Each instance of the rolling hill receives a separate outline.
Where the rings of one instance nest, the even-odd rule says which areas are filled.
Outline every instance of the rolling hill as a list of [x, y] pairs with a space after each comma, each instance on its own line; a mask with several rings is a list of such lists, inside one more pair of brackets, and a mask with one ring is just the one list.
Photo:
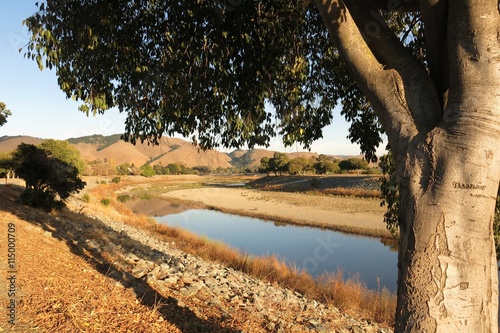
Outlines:
[[[171, 163], [182, 163], [188, 167], [203, 166], [208, 166], [212, 169], [236, 167], [242, 169], [256, 169], [260, 164], [261, 157], [273, 157], [275, 152], [266, 149], [236, 150], [229, 153], [225, 153], [214, 150], [203, 151], [188, 141], [176, 138], [163, 138], [158, 146], [138, 143], [135, 145], [122, 141], [119, 134], [109, 136], [95, 135], [67, 139], [67, 141], [79, 150], [84, 161], [106, 160], [111, 161], [116, 165], [127, 163], [140, 166], [146, 163], [153, 165], [160, 163], [165, 166]], [[0, 138], [0, 152], [7, 152], [15, 150], [20, 143], [40, 144], [44, 139], [27, 136], [5, 136]], [[318, 153], [306, 152], [286, 153], [290, 159], [298, 157], [317, 157]]]

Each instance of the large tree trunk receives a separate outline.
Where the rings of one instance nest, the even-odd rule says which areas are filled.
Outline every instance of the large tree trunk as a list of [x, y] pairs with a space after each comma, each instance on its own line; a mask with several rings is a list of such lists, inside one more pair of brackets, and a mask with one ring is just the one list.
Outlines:
[[[422, 143], [409, 149], [411, 155], [407, 157], [404, 177], [401, 181], [400, 231], [401, 235], [399, 256], [398, 301], [396, 319], [396, 332], [496, 332], [498, 323], [497, 314], [498, 289], [496, 256], [492, 228], [495, 202], [498, 186], [498, 154], [494, 141], [482, 136], [473, 141], [439, 128], [427, 136]], [[470, 131], [478, 133], [477, 125]]]
[[425, 69], [405, 50], [387, 27], [380, 23], [378, 33], [365, 37], [366, 28], [379, 22], [382, 18], [354, 0], [316, 0], [316, 4], [329, 31], [341, 54], [347, 61], [352, 75], [370, 102], [385, 130], [394, 153], [400, 187], [400, 243], [396, 332], [460, 332], [481, 333], [498, 331], [498, 288], [497, 267], [492, 225], [500, 174], [500, 18], [497, 0], [420, 0], [420, 6], [426, 26], [426, 49], [429, 68]]
[[440, 122], [433, 130], [419, 134], [404, 148], [397, 152], [401, 190], [399, 273], [396, 332], [498, 332], [498, 289], [497, 266], [492, 226], [500, 175], [500, 67], [498, 13], [498, 4], [491, 1], [463, 1], [462, 5], [450, 6], [448, 18], [450, 30], [448, 37], [450, 60], [450, 83], [447, 102]]

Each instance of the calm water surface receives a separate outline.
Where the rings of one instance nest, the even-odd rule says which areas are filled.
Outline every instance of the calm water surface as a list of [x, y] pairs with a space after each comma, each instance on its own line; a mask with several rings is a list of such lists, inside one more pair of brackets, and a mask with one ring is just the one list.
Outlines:
[[158, 222], [187, 229], [199, 235], [221, 241], [255, 256], [268, 255], [275, 255], [290, 264], [305, 269], [314, 276], [318, 276], [325, 272], [335, 272], [339, 269], [343, 270], [344, 277], [351, 277], [358, 273], [360, 279], [371, 289], [378, 289], [377, 277], [381, 287], [385, 287], [394, 292], [396, 288], [397, 274], [397, 253], [392, 251], [379, 240], [375, 238], [361, 237], [317, 228], [303, 227], [228, 214], [210, 210], [191, 209], [178, 214], [156, 217]]

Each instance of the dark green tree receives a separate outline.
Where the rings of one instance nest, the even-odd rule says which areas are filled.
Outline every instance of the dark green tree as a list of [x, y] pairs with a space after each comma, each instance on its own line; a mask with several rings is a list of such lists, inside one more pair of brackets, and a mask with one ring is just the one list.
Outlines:
[[185, 167], [185, 166], [180, 163], [176, 162], [177, 163], [171, 163], [167, 165], [167, 167], [172, 175], [176, 175], [183, 174], [186, 168]]
[[288, 164], [288, 168], [287, 172], [292, 175], [303, 174], [309, 172], [313, 169], [312, 164], [310, 159], [303, 157], [299, 157], [292, 159]]
[[157, 141], [162, 135], [178, 133], [188, 136], [205, 148], [220, 145], [228, 147], [267, 145], [273, 135], [280, 135], [287, 146], [299, 141], [306, 146], [322, 136], [322, 128], [330, 123], [334, 106], [341, 100], [343, 115], [351, 122], [350, 139], [359, 143], [368, 160], [373, 160], [383, 127], [393, 152], [399, 187], [399, 210], [398, 221], [400, 233], [398, 301], [395, 328], [397, 332], [497, 332], [498, 279], [492, 225], [500, 174], [500, 44], [498, 40], [500, 17], [497, 0], [421, 0], [371, 1], [349, 0], [265, 1], [236, 0], [208, 1], [91, 0], [69, 1], [48, 0], [39, 4], [39, 11], [25, 21], [32, 36], [25, 53], [43, 67], [55, 68], [60, 87], [67, 95], [83, 101], [82, 112], [99, 113], [114, 107], [127, 114], [124, 139]]
[[317, 174], [335, 173], [339, 173], [341, 170], [339, 162], [334, 161], [331, 157], [324, 155], [319, 155], [314, 164], [314, 168]]
[[201, 174], [210, 174], [211, 170], [212, 169], [208, 166], [196, 166], [192, 168], [192, 169], [200, 173]]
[[22, 143], [13, 154], [16, 175], [25, 180], [26, 188], [21, 195], [20, 199], [22, 203], [31, 206], [49, 210], [54, 209], [61, 209], [64, 205], [63, 200], [68, 198], [73, 193], [78, 192], [85, 187], [85, 183], [78, 176], [78, 171], [76, 167], [49, 154], [44, 150], [33, 145]]
[[272, 158], [270, 158], [269, 163], [270, 171], [276, 174], [280, 174], [287, 173], [288, 171], [288, 167], [289, 161], [288, 157], [285, 153], [275, 152]]
[[359, 170], [368, 170], [369, 168], [368, 162], [362, 159], [358, 158], [348, 158], [350, 159], [343, 160], [338, 163], [339, 168], [342, 170], [348, 171]]
[[79, 151], [73, 146], [68, 143], [68, 141], [61, 140], [47, 139], [42, 142], [39, 147], [47, 152], [52, 156], [57, 158], [67, 163], [76, 167], [80, 175], [84, 173], [85, 167], [85, 162], [81, 159]]
[[167, 169], [160, 164], [162, 163], [157, 163], [159, 164], [155, 164], [153, 167], [154, 170], [157, 175], [161, 175], [165, 174], [165, 169]]
[[260, 174], [261, 173], [265, 173], [269, 174], [271, 172], [269, 163], [270, 159], [269, 157], [262, 157], [260, 161], [260, 165], [258, 170]]
[[141, 175], [145, 177], [151, 177], [155, 175], [156, 175], [156, 173], [154, 169], [150, 164], [147, 163], [143, 165], [139, 168], [140, 172], [140, 176]]

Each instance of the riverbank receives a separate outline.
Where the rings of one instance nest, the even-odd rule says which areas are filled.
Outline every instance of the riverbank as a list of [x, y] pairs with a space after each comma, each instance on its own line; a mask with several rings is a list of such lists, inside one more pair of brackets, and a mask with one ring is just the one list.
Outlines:
[[194, 202], [208, 208], [216, 209], [224, 212], [301, 225], [312, 226], [322, 228], [377, 237], [389, 237], [390, 233], [386, 229], [383, 219], [384, 208], [380, 208], [380, 199], [323, 196], [295, 193], [263, 191], [252, 189], [213, 187], [208, 188], [176, 190], [162, 194], [165, 198], [178, 200], [185, 203]]
[[343, 193], [357, 193], [374, 195], [378, 177], [362, 176], [296, 177], [201, 177], [190, 176], [176, 179], [171, 177], [145, 180], [125, 178], [125, 184], [119, 189], [119, 194], [130, 193], [131, 197], [146, 198], [150, 200], [138, 200], [127, 205], [136, 212], [160, 216], [165, 215], [166, 204], [157, 198], [166, 199], [178, 206], [213, 209], [228, 213], [299, 225], [316, 227], [345, 232], [388, 239], [392, 238], [383, 220], [385, 208], [380, 206], [381, 199], [377, 197], [362, 197], [328, 194], [335, 191]]

